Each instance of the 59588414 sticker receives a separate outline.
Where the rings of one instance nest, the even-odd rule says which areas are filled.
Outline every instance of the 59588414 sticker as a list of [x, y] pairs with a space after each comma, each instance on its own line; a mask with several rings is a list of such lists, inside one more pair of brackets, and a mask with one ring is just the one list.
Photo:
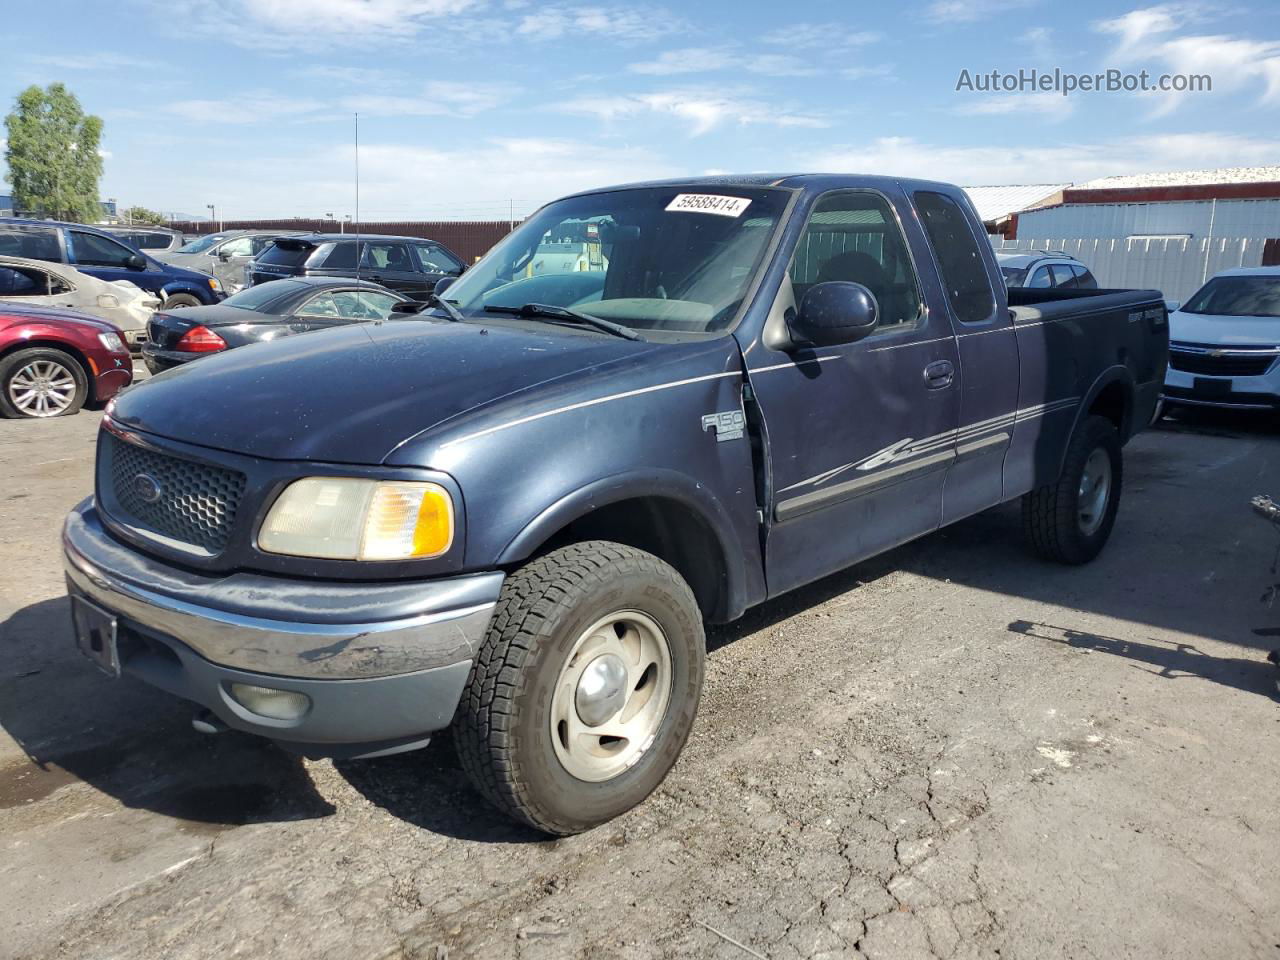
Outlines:
[[730, 196], [702, 194], [678, 194], [664, 209], [673, 212], [693, 212], [735, 217], [740, 216], [751, 203], [751, 199]]

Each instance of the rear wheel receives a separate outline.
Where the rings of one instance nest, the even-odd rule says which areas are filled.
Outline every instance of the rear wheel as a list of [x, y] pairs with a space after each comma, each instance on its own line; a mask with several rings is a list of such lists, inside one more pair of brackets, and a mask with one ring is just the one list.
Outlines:
[[683, 748], [695, 716], [704, 672], [705, 640], [699, 611], [690, 588], [674, 569], [650, 554], [618, 544], [594, 541], [562, 548], [530, 563], [507, 578], [487, 637], [474, 662], [455, 724], [454, 737], [462, 767], [481, 793], [501, 811], [537, 829], [560, 836], [577, 833], [614, 818], [644, 800], [665, 777]]
[[35, 347], [17, 351], [0, 360], [0, 413], [9, 418], [48, 418], [71, 415], [79, 411], [88, 398], [88, 378], [76, 359], [64, 351], [51, 348]]
[[177, 308], [193, 307], [197, 307], [202, 305], [201, 301], [193, 294], [185, 293], [178, 293], [170, 296], [161, 304], [161, 310], [169, 310]]
[[1079, 425], [1069, 445], [1059, 479], [1024, 496], [1022, 508], [1024, 529], [1033, 548], [1044, 558], [1068, 564], [1082, 564], [1095, 558], [1109, 538], [1118, 508], [1122, 484], [1122, 456], [1118, 433], [1111, 421], [1099, 416], [1090, 416]]

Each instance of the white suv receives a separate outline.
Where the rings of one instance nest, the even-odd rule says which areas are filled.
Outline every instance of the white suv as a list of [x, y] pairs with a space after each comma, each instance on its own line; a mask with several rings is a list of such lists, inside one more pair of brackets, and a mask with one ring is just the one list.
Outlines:
[[1280, 267], [1230, 269], [1214, 276], [1182, 306], [1170, 314], [1170, 354], [1164, 392], [1165, 404], [1184, 404], [1245, 409], [1280, 409]]

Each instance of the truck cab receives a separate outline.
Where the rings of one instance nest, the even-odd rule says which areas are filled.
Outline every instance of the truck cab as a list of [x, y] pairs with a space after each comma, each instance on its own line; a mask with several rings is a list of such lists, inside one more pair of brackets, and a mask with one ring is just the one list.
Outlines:
[[[965, 194], [948, 184], [883, 177], [799, 175], [664, 181], [579, 193], [544, 206], [463, 275], [437, 285], [435, 307], [413, 318], [311, 335], [301, 356], [286, 341], [221, 355], [138, 386], [114, 404], [99, 436], [97, 493], [69, 515], [63, 541], [81, 648], [105, 670], [150, 682], [197, 703], [201, 729], [247, 729], [310, 755], [375, 755], [416, 748], [450, 725], [463, 767], [484, 797], [515, 818], [555, 835], [585, 830], [641, 802], [675, 763], [695, 717], [705, 664], [704, 622], [727, 622], [757, 604], [1001, 502], [1021, 498], [1028, 541], [1038, 554], [1061, 563], [1087, 563], [1104, 547], [1120, 504], [1124, 443], [1151, 417], [1164, 377], [1169, 331], [1158, 291], [1007, 290], [988, 240]], [[584, 270], [530, 271], [549, 238], [582, 235], [600, 246]]]

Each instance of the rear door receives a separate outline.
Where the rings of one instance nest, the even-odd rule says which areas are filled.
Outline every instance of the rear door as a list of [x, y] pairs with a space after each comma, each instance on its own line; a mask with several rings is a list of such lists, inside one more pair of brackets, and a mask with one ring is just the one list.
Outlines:
[[0, 223], [0, 255], [40, 260], [57, 263], [66, 263], [67, 259], [60, 228], [28, 224]]
[[[988, 239], [964, 196], [932, 191], [916, 191], [912, 196], [933, 254], [931, 265], [945, 292], [942, 307], [954, 328], [959, 354], [958, 398], [959, 424], [954, 462], [947, 477], [942, 522], [948, 523], [999, 503], [1003, 498], [1003, 469], [1015, 422], [1019, 383], [1018, 348], [1004, 294], [1005, 288]], [[1048, 267], [1040, 266], [1031, 277], [1048, 276]]]
[[361, 277], [417, 299], [422, 299], [428, 289], [427, 276], [421, 272], [408, 242], [371, 240], [364, 243], [364, 249], [361, 261]]
[[858, 343], [787, 353], [770, 350], [760, 341], [745, 346], [749, 381], [765, 423], [771, 474], [766, 560], [768, 587], [773, 596], [936, 528], [940, 522], [944, 480], [952, 454], [959, 407], [954, 381], [958, 355], [946, 314], [923, 308], [940, 294], [915, 265], [929, 254], [902, 193], [844, 189], [819, 196], [798, 240], [773, 307], [774, 316], [785, 317], [816, 283], [851, 280], [867, 286], [878, 300], [878, 329]]

